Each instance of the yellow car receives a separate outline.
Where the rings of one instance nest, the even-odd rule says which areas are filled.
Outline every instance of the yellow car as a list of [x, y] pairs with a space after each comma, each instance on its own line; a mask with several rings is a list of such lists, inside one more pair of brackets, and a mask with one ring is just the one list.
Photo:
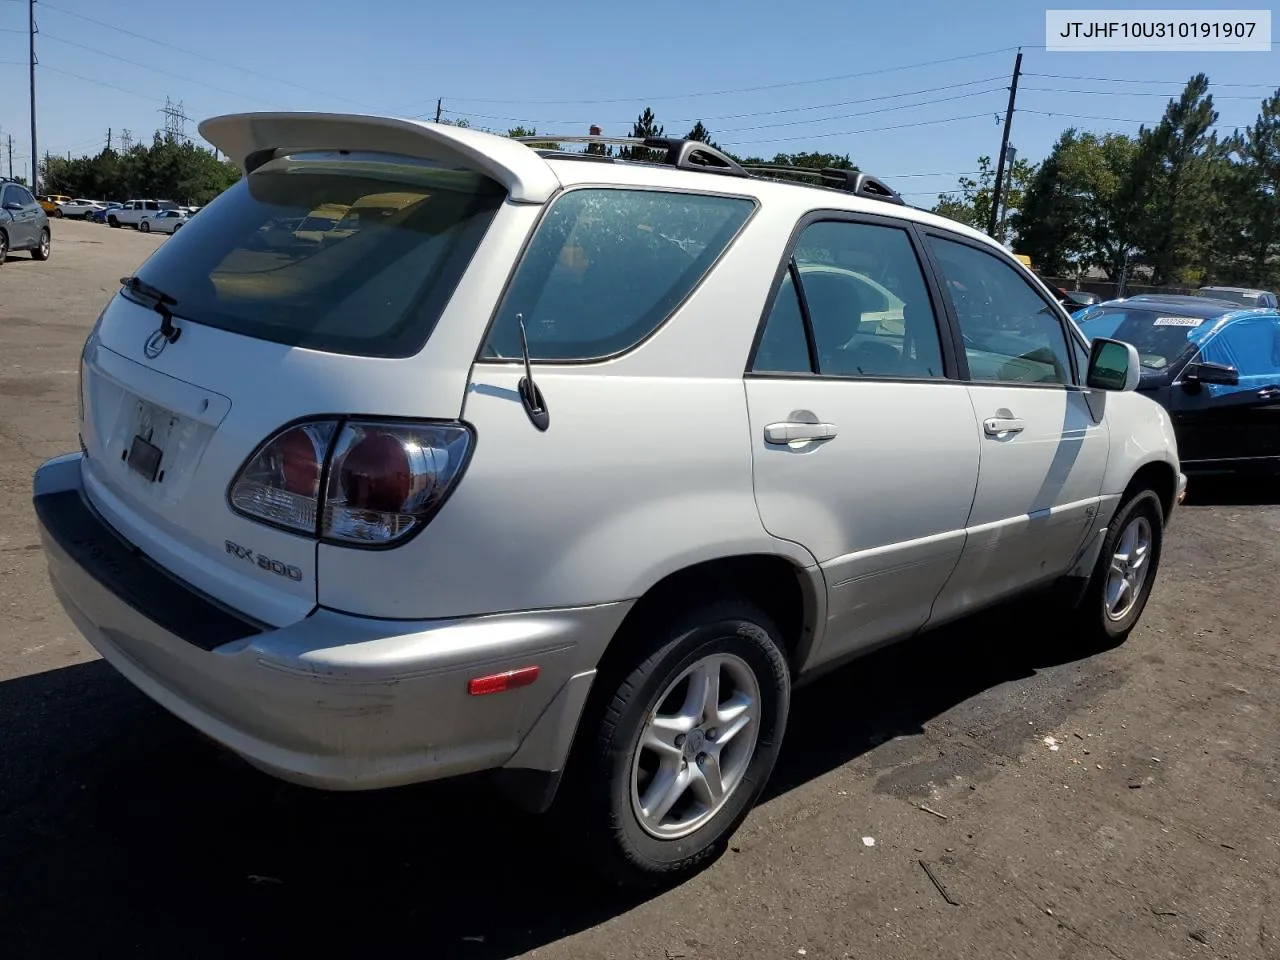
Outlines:
[[60, 204], [69, 202], [74, 198], [63, 195], [47, 195], [36, 198], [47, 215], [57, 218], [61, 218], [63, 214]]

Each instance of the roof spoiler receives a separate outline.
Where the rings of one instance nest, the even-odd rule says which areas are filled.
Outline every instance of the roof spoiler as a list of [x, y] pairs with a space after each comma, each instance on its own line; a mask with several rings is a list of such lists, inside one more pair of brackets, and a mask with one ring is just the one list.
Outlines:
[[561, 186], [550, 165], [535, 152], [509, 138], [444, 124], [365, 115], [300, 112], [265, 112], [216, 116], [199, 124], [200, 135], [248, 173], [283, 152], [302, 150], [341, 150], [383, 152], [434, 160], [450, 167], [479, 171], [501, 184], [514, 202], [539, 204], [547, 201]]

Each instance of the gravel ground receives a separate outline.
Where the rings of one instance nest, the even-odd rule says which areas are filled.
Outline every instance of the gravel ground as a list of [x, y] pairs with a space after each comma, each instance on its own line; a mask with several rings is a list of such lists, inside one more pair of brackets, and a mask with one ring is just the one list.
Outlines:
[[1280, 958], [1280, 667], [1276, 633], [1280, 529], [1278, 485], [1192, 484], [1192, 501], [1174, 520], [1157, 588], [1140, 627], [1124, 646], [1083, 658], [1032, 603], [1006, 609], [876, 654], [798, 694], [783, 755], [768, 794], [719, 863], [679, 888], [648, 900], [620, 899], [578, 872], [542, 822], [519, 816], [471, 785], [413, 788], [375, 795], [329, 795], [278, 784], [211, 746], [118, 678], [77, 634], [50, 594], [29, 502], [30, 474], [43, 458], [74, 448], [75, 362], [83, 338], [116, 282], [164, 240], [96, 225], [56, 222], [52, 260], [41, 265], [17, 254], [0, 271], [0, 955], [7, 958], [293, 956], [408, 951], [423, 957], [674, 958], [1072, 958]]

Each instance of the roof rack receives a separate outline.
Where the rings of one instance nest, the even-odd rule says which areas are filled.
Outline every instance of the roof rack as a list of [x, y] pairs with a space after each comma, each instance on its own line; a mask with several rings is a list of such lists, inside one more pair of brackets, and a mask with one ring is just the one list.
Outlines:
[[665, 137], [613, 137], [590, 135], [557, 136], [553, 135], [533, 135], [514, 138], [520, 142], [557, 144], [566, 143], [611, 144], [646, 148], [666, 152], [660, 163], [682, 169], [709, 172], [738, 177], [749, 177], [747, 171], [736, 161], [718, 149], [700, 141]]
[[[528, 144], [561, 144], [565, 143], [612, 144], [666, 151], [661, 163], [682, 169], [709, 172], [738, 177], [761, 177], [778, 180], [788, 176], [809, 177], [821, 181], [818, 185], [898, 205], [907, 205], [902, 197], [880, 179], [860, 171], [831, 168], [814, 169], [775, 165], [743, 165], [717, 148], [700, 141], [665, 137], [613, 137], [597, 135], [561, 135], [523, 135], [513, 139]], [[582, 154], [564, 152], [557, 149], [539, 150], [545, 156], [585, 159]], [[594, 156], [590, 159], [608, 160], [613, 158]]]
[[854, 170], [831, 168], [814, 169], [774, 165], [749, 165], [744, 168], [748, 173], [766, 175], [775, 180], [780, 176], [794, 176], [815, 178], [824, 181], [821, 185], [860, 196], [906, 206], [905, 202], [901, 196], [881, 180], [869, 174]]

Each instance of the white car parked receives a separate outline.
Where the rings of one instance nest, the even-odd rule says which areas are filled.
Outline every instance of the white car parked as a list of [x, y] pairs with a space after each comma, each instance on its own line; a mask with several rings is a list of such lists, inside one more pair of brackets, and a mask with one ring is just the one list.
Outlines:
[[85, 199], [74, 199], [59, 205], [64, 217], [83, 219], [95, 211], [104, 209], [105, 205], [103, 202]]
[[[1185, 489], [1168, 414], [1135, 392], [1140, 366], [1132, 346], [1100, 338], [1089, 345], [1047, 289], [995, 242], [957, 223], [907, 206], [874, 178], [840, 173], [842, 190], [756, 177], [704, 143], [647, 140], [662, 163], [551, 152], [473, 130], [414, 121], [317, 114], [253, 114], [206, 120], [199, 132], [247, 173], [125, 281], [87, 338], [81, 364], [80, 451], [42, 465], [33, 496], [55, 589], [77, 626], [116, 669], [171, 712], [270, 773], [319, 788], [367, 789], [489, 770], [533, 809], [564, 808], [578, 849], [619, 882], [647, 884], [693, 871], [717, 855], [762, 792], [782, 743], [793, 685], [873, 648], [1049, 584], [1070, 588], [1062, 608], [1083, 646], [1122, 638], [1137, 624], [1157, 573], [1165, 528]], [[331, 204], [345, 208], [344, 228], [317, 240], [296, 236], [296, 223]], [[897, 307], [863, 311], [868, 279], [892, 294]]]
[[141, 232], [158, 232], [171, 234], [175, 233], [188, 222], [188, 214], [181, 210], [175, 209], [161, 211], [150, 218], [139, 222], [139, 228]]
[[177, 204], [170, 201], [142, 200], [131, 200], [119, 208], [111, 210], [107, 215], [107, 223], [112, 227], [132, 226], [140, 229], [143, 222], [154, 217], [161, 211], [177, 209]]

